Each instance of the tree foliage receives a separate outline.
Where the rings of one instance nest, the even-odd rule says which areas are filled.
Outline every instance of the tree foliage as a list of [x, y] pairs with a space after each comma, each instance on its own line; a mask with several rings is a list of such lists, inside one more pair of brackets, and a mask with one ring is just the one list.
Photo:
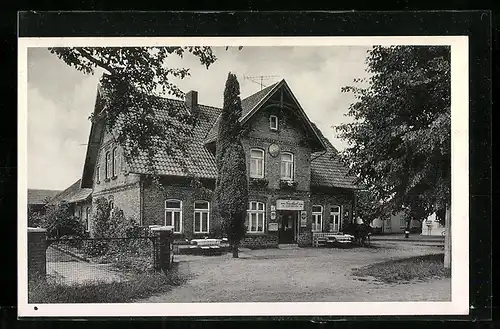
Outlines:
[[221, 220], [223, 229], [226, 234], [233, 248], [233, 257], [238, 257], [238, 249], [239, 243], [246, 233], [245, 221], [248, 204], [248, 186], [245, 154], [241, 141], [241, 126], [238, 120], [242, 112], [240, 94], [239, 84], [235, 75], [229, 72], [224, 91], [224, 100], [219, 127], [216, 145], [216, 161], [218, 176], [214, 193], [214, 209]]
[[85, 236], [85, 227], [78, 217], [74, 216], [71, 205], [63, 201], [55, 205], [47, 205], [45, 214], [41, 215], [39, 223], [40, 227], [46, 228], [48, 237], [59, 237], [67, 235], [74, 236]]
[[[186, 138], [190, 136], [194, 119], [190, 114], [184, 111], [180, 112], [159, 96], [168, 96], [183, 97], [183, 93], [172, 80], [182, 79], [190, 75], [189, 69], [167, 67], [167, 59], [171, 56], [183, 56], [189, 53], [199, 58], [201, 64], [208, 67], [217, 60], [210, 47], [185, 47], [173, 46], [171, 47], [91, 47], [49, 48], [50, 51], [70, 66], [86, 74], [94, 74], [97, 68], [102, 69], [104, 73], [100, 81], [101, 101], [103, 105], [103, 111], [98, 118], [105, 118], [108, 130], [116, 132], [119, 143], [126, 146], [127, 156], [133, 156], [141, 151], [146, 152], [153, 158], [155, 148], [161, 147], [171, 154], [184, 151]], [[155, 111], [158, 107], [167, 110], [169, 115], [161, 118], [155, 116]]]
[[390, 210], [383, 206], [380, 201], [376, 196], [376, 194], [368, 190], [355, 191], [356, 195], [356, 217], [360, 217], [364, 222], [362, 223], [371, 224], [374, 219], [380, 218], [384, 218], [390, 214]]
[[94, 212], [92, 216], [92, 225], [93, 237], [98, 238], [112, 239], [110, 240], [102, 240], [88, 241], [85, 245], [84, 249], [87, 254], [91, 256], [102, 256], [111, 253], [117, 253], [121, 247], [124, 250], [128, 250], [131, 246], [135, 245], [140, 247], [144, 245], [146, 241], [142, 239], [127, 239], [121, 240], [117, 239], [113, 240], [115, 238], [138, 237], [142, 235], [143, 231], [136, 221], [130, 218], [125, 218], [123, 210], [116, 207], [111, 208], [109, 201], [102, 196], [94, 200]]
[[357, 86], [344, 87], [341, 91], [353, 93], [357, 101], [349, 106], [348, 116], [355, 122], [338, 126], [339, 136], [351, 145], [342, 154], [344, 160], [349, 164], [352, 174], [359, 178], [358, 183], [368, 187], [377, 203], [395, 213], [404, 209], [410, 217], [419, 220], [432, 213], [443, 209], [450, 204], [451, 182], [451, 172], [450, 81], [450, 48], [445, 46], [406, 46], [388, 47], [376, 46], [368, 52], [367, 63], [369, 78], [356, 80]]

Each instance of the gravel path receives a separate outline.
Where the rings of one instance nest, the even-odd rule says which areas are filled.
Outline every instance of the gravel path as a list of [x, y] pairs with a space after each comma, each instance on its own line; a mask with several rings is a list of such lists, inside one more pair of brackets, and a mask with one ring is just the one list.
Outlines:
[[117, 272], [110, 269], [110, 265], [88, 263], [80, 260], [66, 253], [60, 251], [50, 246], [47, 250], [47, 274], [50, 279], [58, 283], [69, 284], [79, 284], [91, 281], [111, 282], [124, 280], [125, 278]]
[[179, 266], [179, 270], [190, 278], [185, 285], [175, 288], [166, 294], [156, 296], [136, 302], [271, 302], [352, 301], [443, 300], [450, 300], [451, 280], [441, 280], [433, 282], [389, 285], [365, 279], [359, 281], [350, 274], [351, 269], [388, 260], [442, 252], [442, 248], [430, 245], [418, 245], [396, 242], [377, 242], [371, 244], [376, 248], [325, 249], [314, 248], [283, 250], [276, 249], [256, 250], [242, 250], [239, 259], [232, 259], [230, 254], [210, 257], [183, 255], [176, 256]]

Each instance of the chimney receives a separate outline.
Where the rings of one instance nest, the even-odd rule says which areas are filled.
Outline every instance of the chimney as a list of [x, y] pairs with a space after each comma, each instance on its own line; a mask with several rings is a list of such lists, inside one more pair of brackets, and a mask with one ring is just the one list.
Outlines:
[[198, 106], [198, 92], [193, 90], [192, 90], [185, 94], [185, 104], [188, 109], [192, 115], [193, 115], [197, 114]]

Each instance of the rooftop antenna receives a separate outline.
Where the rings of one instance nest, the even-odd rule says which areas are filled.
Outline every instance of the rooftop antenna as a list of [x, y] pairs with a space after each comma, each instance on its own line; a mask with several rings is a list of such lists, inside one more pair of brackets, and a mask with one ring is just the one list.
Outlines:
[[244, 74], [244, 80], [249, 80], [255, 83], [260, 85], [262, 90], [264, 86], [263, 80], [272, 79], [272, 78], [276, 78], [279, 77], [275, 75], [263, 76], [265, 75], [255, 76], [245, 76]]

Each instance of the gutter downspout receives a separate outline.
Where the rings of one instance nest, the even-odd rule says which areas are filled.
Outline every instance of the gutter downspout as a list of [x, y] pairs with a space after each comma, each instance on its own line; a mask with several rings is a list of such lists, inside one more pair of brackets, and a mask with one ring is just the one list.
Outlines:
[[324, 151], [320, 154], [313, 158], [311, 158], [310, 162], [311, 160], [311, 162], [320, 157], [324, 155], [329, 151], [327, 150]]

